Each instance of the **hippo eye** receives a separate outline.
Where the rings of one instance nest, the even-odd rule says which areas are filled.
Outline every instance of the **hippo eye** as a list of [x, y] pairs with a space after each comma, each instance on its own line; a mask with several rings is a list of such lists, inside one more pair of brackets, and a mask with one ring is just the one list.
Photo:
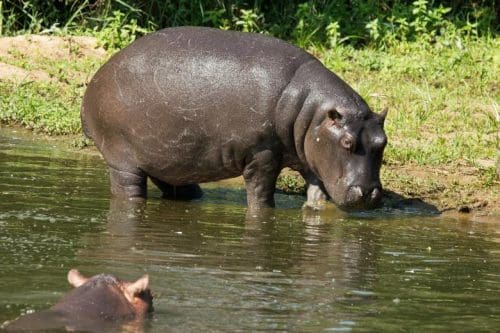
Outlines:
[[334, 109], [327, 111], [327, 115], [330, 121], [331, 125], [338, 127], [340, 127], [340, 122], [342, 118], [342, 115], [336, 110]]

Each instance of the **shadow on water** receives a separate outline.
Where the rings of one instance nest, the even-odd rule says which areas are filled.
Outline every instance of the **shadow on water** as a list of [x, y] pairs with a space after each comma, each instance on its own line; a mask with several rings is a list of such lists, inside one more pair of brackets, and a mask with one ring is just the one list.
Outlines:
[[146, 332], [225, 332], [285, 331], [289, 332], [382, 331], [447, 332], [451, 331], [494, 332], [499, 326], [498, 295], [500, 291], [498, 225], [469, 222], [464, 223], [435, 214], [433, 207], [405, 202], [405, 197], [376, 211], [346, 214], [329, 205], [324, 211], [302, 210], [303, 197], [277, 194], [277, 207], [257, 215], [247, 214], [244, 188], [209, 184], [204, 186], [205, 197], [191, 202], [160, 200], [160, 192], [152, 187], [150, 200], [141, 204], [109, 199], [109, 186], [104, 164], [100, 159], [82, 156], [30, 140], [0, 135], [0, 315], [0, 322], [16, 317], [20, 314], [50, 307], [69, 287], [64, 279], [68, 270], [74, 266], [87, 275], [107, 272], [131, 280], [145, 272], [151, 276], [151, 287], [155, 295], [155, 311], [146, 326]]

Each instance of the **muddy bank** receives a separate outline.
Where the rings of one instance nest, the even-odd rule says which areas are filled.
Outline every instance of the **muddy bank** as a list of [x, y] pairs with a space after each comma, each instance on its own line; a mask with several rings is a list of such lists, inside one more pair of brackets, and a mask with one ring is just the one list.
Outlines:
[[[432, 210], [443, 215], [465, 220], [500, 222], [500, 198], [498, 181], [488, 187], [483, 186], [485, 181], [478, 171], [470, 167], [459, 168], [452, 170], [443, 167], [429, 166], [397, 165], [384, 165], [380, 174], [384, 188], [384, 205], [396, 208], [411, 206], [419, 209]], [[291, 170], [283, 170], [282, 175], [287, 181], [278, 183], [278, 188], [291, 193], [304, 191], [301, 185], [303, 181], [297, 173]], [[289, 177], [296, 177], [296, 182], [291, 181]], [[287, 187], [291, 182], [292, 188]]]

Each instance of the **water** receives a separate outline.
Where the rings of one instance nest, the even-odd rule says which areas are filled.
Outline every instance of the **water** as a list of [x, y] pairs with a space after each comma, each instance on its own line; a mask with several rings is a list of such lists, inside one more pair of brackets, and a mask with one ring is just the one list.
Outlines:
[[437, 216], [425, 216], [424, 212], [386, 211], [348, 216], [332, 208], [320, 213], [301, 210], [302, 196], [277, 195], [278, 208], [260, 217], [247, 216], [243, 188], [214, 184], [205, 186], [205, 198], [194, 202], [173, 202], [159, 199], [160, 191], [150, 188], [150, 199], [144, 207], [133, 207], [122, 202], [110, 202], [106, 168], [101, 159], [95, 156], [69, 151], [56, 142], [44, 142], [12, 130], [0, 129], [0, 323], [26, 313], [50, 307], [70, 288], [66, 281], [67, 270], [75, 267], [88, 276], [102, 272], [111, 273], [125, 279], [134, 280], [146, 272], [150, 275], [155, 311], [146, 323], [146, 332], [374, 332], [496, 332], [500, 330], [500, 276], [498, 224], [458, 221]]

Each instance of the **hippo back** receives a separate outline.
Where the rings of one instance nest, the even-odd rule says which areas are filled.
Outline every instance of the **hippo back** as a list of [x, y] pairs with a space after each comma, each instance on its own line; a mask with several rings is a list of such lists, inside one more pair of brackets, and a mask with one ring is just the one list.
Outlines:
[[173, 170], [193, 168], [193, 160], [185, 157], [196, 157], [196, 163], [204, 168], [196, 168], [196, 174], [176, 174], [164, 180], [172, 184], [176, 184], [211, 181], [241, 174], [245, 158], [254, 146], [277, 145], [274, 112], [281, 94], [300, 66], [308, 62], [318, 62], [311, 55], [281, 40], [263, 35], [224, 31], [206, 28], [182, 27], [161, 30], [141, 38], [115, 55], [96, 74], [88, 86], [82, 108], [82, 123], [86, 135], [93, 138], [110, 166], [121, 164], [124, 155], [133, 156], [141, 169], [156, 177], [164, 177]]

